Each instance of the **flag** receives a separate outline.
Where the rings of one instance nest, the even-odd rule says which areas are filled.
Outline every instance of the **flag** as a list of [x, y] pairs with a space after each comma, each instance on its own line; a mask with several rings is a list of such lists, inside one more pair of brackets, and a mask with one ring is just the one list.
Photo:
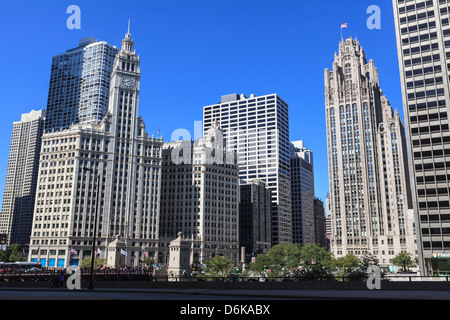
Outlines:
[[341, 29], [344, 28], [348, 28], [348, 23], [341, 23]]
[[72, 248], [71, 247], [70, 253], [71, 251], [71, 254], [77, 255], [78, 254], [76, 250]]
[[37, 246], [39, 247], [35, 250], [34, 254], [38, 254], [40, 249], [40, 246]]
[[157, 133], [159, 136], [160, 134], [161, 130], [159, 129]]
[[100, 255], [104, 253], [99, 249], [101, 248], [97, 248], [97, 250], [96, 255]]
[[148, 257], [148, 252], [144, 250], [142, 250], [142, 254], [147, 257]]
[[121, 254], [125, 255], [126, 256], [127, 256], [127, 252], [125, 250], [121, 249]]

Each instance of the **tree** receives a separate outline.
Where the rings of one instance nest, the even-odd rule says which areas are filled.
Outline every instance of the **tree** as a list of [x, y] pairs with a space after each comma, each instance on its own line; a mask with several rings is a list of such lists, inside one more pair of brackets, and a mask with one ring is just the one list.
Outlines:
[[413, 260], [411, 254], [407, 252], [402, 252], [398, 254], [397, 255], [392, 261], [392, 262], [394, 265], [402, 267], [402, 270], [405, 272], [409, 272], [409, 268], [411, 267], [415, 267], [416, 265]]
[[[223, 277], [227, 276], [232, 272], [232, 268], [234, 264], [233, 261], [222, 256], [217, 256], [208, 260], [205, 264], [206, 264], [205, 273], [208, 276], [205, 278], [212, 277]], [[203, 275], [198, 275], [201, 277], [206, 277]]]
[[301, 247], [300, 256], [301, 261], [302, 259], [302, 265], [307, 269], [322, 268], [326, 269], [330, 269], [333, 261], [332, 257], [332, 253], [327, 251], [322, 247], [315, 244], [308, 244], [308, 245]]
[[[24, 256], [23, 251], [21, 245], [17, 244], [12, 244], [8, 246], [7, 245], [6, 251], [2, 250], [0, 250], [0, 262], [5, 262], [3, 261], [10, 262], [15, 262], [26, 261], [26, 256]], [[6, 260], [5, 257], [5, 253], [6, 255]]]
[[335, 259], [334, 262], [335, 267], [338, 269], [338, 275], [342, 277], [343, 278], [347, 277], [354, 271], [359, 267], [361, 266], [361, 262], [360, 261], [355, 255], [351, 254], [347, 254], [346, 256]]
[[[90, 257], [83, 259], [81, 263], [80, 267], [84, 268], [91, 267], [91, 264], [92, 258]], [[94, 261], [94, 267], [100, 267], [106, 264], [106, 260], [101, 258], [95, 258]]]
[[274, 246], [265, 254], [259, 254], [255, 259], [255, 261], [250, 264], [250, 269], [255, 272], [261, 275], [272, 277], [278, 277], [285, 276], [291, 273], [292, 268], [298, 268], [300, 264], [301, 247], [297, 244], [288, 244], [282, 243]]
[[249, 267], [251, 271], [252, 271], [262, 276], [270, 275], [268, 274], [273, 270], [277, 272], [278, 273], [279, 264], [275, 261], [273, 257], [268, 255], [269, 254], [260, 254], [258, 255], [257, 255], [254, 262], [250, 263]]
[[279, 277], [297, 275], [300, 269], [309, 271], [316, 270], [321, 274], [330, 268], [332, 261], [332, 254], [316, 244], [310, 244], [302, 247], [298, 244], [278, 244], [271, 248], [267, 254], [261, 254], [257, 256], [254, 262], [250, 264], [250, 269], [258, 274], [271, 277]]

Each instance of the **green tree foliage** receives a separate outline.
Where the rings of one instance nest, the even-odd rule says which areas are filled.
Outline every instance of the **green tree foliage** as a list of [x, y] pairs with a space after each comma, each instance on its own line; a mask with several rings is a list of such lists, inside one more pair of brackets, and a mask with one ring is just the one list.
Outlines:
[[206, 261], [205, 275], [204, 273], [197, 276], [206, 280], [218, 280], [221, 278], [229, 276], [233, 271], [233, 265], [234, 265], [233, 261], [226, 258], [222, 256], [217, 256]]
[[[83, 259], [81, 263], [80, 267], [85, 268], [91, 267], [91, 264], [92, 258], [90, 257]], [[94, 261], [94, 267], [98, 268], [106, 264], [106, 260], [104, 259], [99, 258], [95, 258]]]
[[[300, 270], [309, 271], [315, 270], [322, 275], [321, 271], [329, 268], [332, 263], [332, 254], [326, 251], [325, 249], [314, 244], [307, 245], [302, 247], [298, 244], [278, 244], [271, 248], [267, 254], [261, 254], [257, 256], [254, 262], [250, 264], [250, 269], [259, 275], [273, 277], [284, 277], [289, 275], [293, 275]], [[307, 274], [312, 276], [312, 273]]]
[[[27, 257], [23, 255], [23, 251], [21, 245], [17, 244], [12, 244], [8, 246], [7, 247], [6, 251], [2, 250], [0, 250], [0, 262], [5, 262], [3, 261], [10, 262], [16, 262], [27, 261]], [[5, 253], [6, 255], [6, 260], [5, 257]]]
[[332, 253], [327, 251], [322, 247], [315, 244], [311, 244], [301, 247], [300, 257], [302, 260], [304, 267], [308, 269], [315, 269], [320, 268], [331, 269], [333, 261], [333, 257]]
[[392, 261], [392, 263], [397, 266], [400, 266], [404, 272], [409, 272], [409, 268], [412, 267], [416, 266], [415, 262], [413, 261], [412, 256], [410, 253], [406, 252], [400, 252]]
[[339, 277], [346, 278], [352, 275], [356, 270], [357, 269], [361, 267], [361, 261], [355, 255], [351, 254], [347, 254], [346, 256], [338, 258], [334, 260], [334, 265], [337, 269], [338, 273], [337, 273]]

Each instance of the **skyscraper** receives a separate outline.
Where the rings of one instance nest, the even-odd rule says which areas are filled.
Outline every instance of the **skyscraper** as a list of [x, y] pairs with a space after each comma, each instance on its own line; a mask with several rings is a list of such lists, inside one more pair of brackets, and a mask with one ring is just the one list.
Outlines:
[[219, 126], [214, 125], [208, 131], [204, 137], [195, 141], [178, 141], [163, 144], [163, 162], [161, 192], [160, 237], [162, 262], [166, 262], [169, 255], [168, 249], [170, 242], [174, 240], [180, 231], [185, 238], [193, 240], [192, 264], [203, 263], [212, 257], [221, 255], [237, 263], [239, 262], [239, 179], [236, 152], [226, 150], [220, 142], [223, 138], [223, 133]]
[[119, 50], [117, 47], [111, 45], [104, 41], [99, 41], [91, 37], [80, 40], [78, 47], [67, 51], [53, 57], [48, 97], [47, 112], [46, 131], [58, 130], [69, 127], [73, 124], [92, 122], [100, 122], [108, 111], [110, 82], [114, 59]]
[[292, 227], [290, 181], [290, 157], [289, 118], [288, 105], [276, 94], [257, 97], [252, 94], [249, 98], [244, 95], [233, 94], [222, 97], [220, 103], [204, 107], [203, 115], [204, 129], [204, 134], [210, 129], [214, 122], [218, 122], [224, 131], [224, 136], [228, 149], [237, 152], [239, 161], [239, 175], [242, 180], [249, 182], [255, 179], [263, 180], [272, 192], [272, 241], [274, 245], [278, 243], [292, 243]]
[[254, 180], [250, 182], [240, 185], [239, 221], [239, 239], [241, 247], [245, 247], [245, 253], [246, 257], [245, 262], [250, 262], [252, 257], [256, 257], [259, 253], [267, 253], [271, 246], [272, 237], [271, 228], [271, 209], [272, 201], [271, 192], [265, 183], [260, 180]]
[[315, 230], [315, 243], [320, 246], [324, 248], [327, 248], [326, 234], [326, 223], [325, 219], [324, 206], [323, 202], [319, 199], [315, 197], [314, 204], [314, 211], [315, 227], [314, 232]]
[[339, 43], [339, 53], [335, 54], [332, 71], [325, 69], [325, 97], [331, 206], [333, 215], [332, 222], [331, 251], [338, 257], [348, 254], [359, 256], [372, 254], [376, 256], [381, 266], [386, 268], [390, 266], [390, 260], [403, 251], [415, 254], [413, 223], [410, 213], [410, 191], [403, 125], [397, 111], [393, 112], [392, 108], [380, 88], [378, 71], [373, 60], [367, 62], [365, 53], [356, 39], [349, 38]]
[[8, 234], [7, 240], [8, 244], [15, 244], [28, 245], [30, 238], [34, 208], [39, 165], [39, 157], [41, 146], [41, 139], [43, 134], [45, 122], [45, 110], [33, 111], [27, 114], [23, 114], [20, 121], [13, 123], [9, 155], [3, 199], [2, 211], [0, 214], [0, 234]]
[[439, 0], [415, 1], [393, 0], [395, 22], [406, 131], [409, 153], [409, 165], [411, 177], [420, 268], [423, 275], [439, 273], [446, 275], [450, 274], [450, 174], [450, 137], [448, 116], [450, 111], [450, 82], [449, 78], [450, 66], [450, 30], [448, 1]]
[[66, 267], [70, 265], [79, 265], [82, 260], [92, 255], [93, 236], [96, 235], [96, 246], [104, 253], [100, 256], [107, 259], [109, 244], [120, 238], [126, 252], [125, 265], [138, 265], [143, 258], [143, 252], [147, 252], [150, 256], [157, 256], [159, 228], [159, 212], [162, 140], [147, 136], [143, 119], [138, 116], [141, 71], [139, 58], [134, 50], [134, 42], [128, 32], [122, 42], [122, 48], [114, 60], [108, 112], [100, 123], [94, 122], [73, 125], [67, 129], [48, 133], [43, 136], [38, 187], [30, 248], [30, 260], [40, 262], [43, 266], [56, 267]]
[[316, 243], [315, 234], [314, 202], [315, 198], [314, 176], [313, 157], [312, 151], [306, 148], [303, 141], [291, 142], [291, 157], [290, 161], [291, 171], [291, 196], [292, 222], [293, 242], [303, 245], [312, 244]]

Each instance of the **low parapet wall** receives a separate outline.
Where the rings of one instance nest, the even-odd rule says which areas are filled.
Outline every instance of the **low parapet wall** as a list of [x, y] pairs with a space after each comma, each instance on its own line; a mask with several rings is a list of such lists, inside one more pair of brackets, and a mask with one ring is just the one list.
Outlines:
[[[298, 281], [272, 282], [193, 282], [143, 281], [99, 281], [94, 283], [94, 288], [104, 289], [113, 288], [122, 289], [176, 289], [180, 290], [199, 289], [232, 290], [369, 290], [365, 281], [351, 281], [347, 282], [331, 281], [318, 281], [314, 282]], [[450, 291], [450, 282], [444, 281], [381, 281], [381, 290], [401, 290], [412, 291], [441, 290]], [[46, 281], [44, 282], [11, 281], [9, 282], [0, 282], [0, 288], [38, 288], [54, 288], [54, 283]], [[82, 281], [81, 288], [88, 287], [88, 282]]]

